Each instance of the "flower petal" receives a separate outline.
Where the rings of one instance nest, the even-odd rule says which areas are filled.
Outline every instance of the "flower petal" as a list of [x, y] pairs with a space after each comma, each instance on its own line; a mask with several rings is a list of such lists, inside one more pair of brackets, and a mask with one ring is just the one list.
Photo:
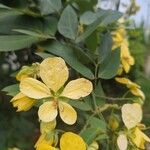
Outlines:
[[135, 135], [132, 137], [132, 140], [137, 147], [141, 149], [145, 149], [145, 144], [146, 140], [148, 142], [150, 142], [150, 138], [146, 135], [137, 127], [136, 127], [133, 134]]
[[141, 122], [142, 118], [142, 110], [140, 105], [136, 103], [132, 104], [124, 104], [121, 110], [122, 112], [122, 118], [125, 125], [128, 129], [130, 129], [134, 127], [139, 123]]
[[131, 92], [133, 95], [141, 97], [144, 101], [145, 100], [145, 96], [143, 92], [144, 91], [139, 90], [141, 89], [135, 88], [131, 88]]
[[25, 97], [25, 95], [24, 94], [20, 92], [21, 93], [19, 93], [12, 98], [11, 101], [12, 102]]
[[52, 58], [48, 58], [43, 61], [40, 65], [40, 75], [44, 83], [51, 89], [55, 92], [57, 92], [64, 84], [68, 78], [69, 74], [68, 69], [66, 65], [64, 60], [62, 58], [58, 57], [54, 57]]
[[77, 119], [77, 114], [73, 107], [70, 105], [64, 102], [59, 102], [59, 111], [61, 119], [67, 124], [71, 125], [75, 123]]
[[141, 87], [137, 84], [126, 78], [118, 77], [116, 77], [115, 80], [120, 83], [123, 84], [125, 84], [128, 88], [132, 89], [130, 88], [139, 88]]
[[122, 58], [121, 61], [124, 69], [126, 73], [128, 73], [130, 69], [130, 66], [128, 62], [127, 61], [128, 58]]
[[39, 138], [34, 147], [37, 149], [35, 150], [57, 150], [55, 147], [51, 146], [53, 143], [53, 138], [51, 138], [48, 140], [46, 139], [44, 134], [42, 134]]
[[78, 99], [82, 97], [84, 97], [88, 95], [92, 92], [93, 88], [93, 87], [92, 83], [88, 80], [84, 78], [80, 78], [80, 79], [73, 80], [68, 83], [64, 89], [61, 95], [62, 96], [72, 99]]
[[39, 144], [36, 148], [36, 150], [58, 150], [56, 148], [50, 145], [46, 144]]
[[78, 135], [71, 132], [67, 132], [63, 134], [60, 140], [60, 149], [63, 150], [86, 150], [86, 145], [83, 139]]
[[120, 83], [123, 84], [128, 85], [130, 82], [130, 80], [126, 78], [124, 78], [116, 77], [115, 80]]
[[44, 84], [41, 82], [35, 79], [31, 78], [26, 78], [22, 80], [20, 84], [20, 91], [27, 96], [31, 98], [40, 99], [48, 97], [52, 96], [51, 95], [49, 88]]
[[17, 94], [11, 101], [14, 107], [17, 107], [17, 112], [22, 111], [28, 111], [36, 102], [36, 100], [28, 97], [23, 94], [21, 92]]
[[47, 140], [46, 141], [45, 136], [43, 133], [39, 138], [34, 147], [36, 147], [34, 148], [40, 147], [41, 144], [44, 145], [42, 144], [47, 145], [52, 145], [53, 144], [53, 140], [49, 139], [51, 140]]
[[119, 150], [127, 150], [128, 143], [127, 138], [125, 134], [120, 134], [117, 139], [117, 143]]
[[56, 117], [58, 113], [57, 108], [57, 106], [55, 102], [53, 101], [49, 101], [51, 102], [46, 102], [39, 107], [38, 113], [39, 119], [43, 121], [44, 122], [48, 122], [53, 121]]

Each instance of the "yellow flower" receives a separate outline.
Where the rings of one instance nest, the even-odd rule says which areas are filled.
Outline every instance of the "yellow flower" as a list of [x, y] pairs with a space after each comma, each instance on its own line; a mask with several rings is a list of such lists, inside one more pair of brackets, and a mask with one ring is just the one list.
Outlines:
[[126, 32], [124, 28], [120, 28], [116, 31], [112, 32], [113, 40], [113, 48], [111, 49], [115, 49], [119, 47], [120, 47], [123, 42], [125, 37], [126, 37]]
[[67, 132], [63, 134], [60, 140], [60, 149], [63, 150], [86, 150], [86, 145], [83, 139], [78, 135], [71, 132]]
[[16, 78], [19, 82], [20, 81], [25, 78], [27, 77], [31, 77], [35, 78], [39, 76], [39, 63], [33, 63], [31, 67], [27, 66], [23, 66], [22, 68], [16, 76]]
[[121, 109], [122, 113], [122, 118], [125, 125], [128, 129], [130, 129], [134, 127], [139, 123], [141, 122], [142, 118], [142, 110], [141, 106], [137, 103], [132, 103], [134, 104], [124, 104]]
[[126, 40], [124, 40], [121, 46], [121, 62], [126, 73], [128, 73], [130, 69], [131, 66], [134, 65], [135, 61], [134, 63], [134, 59], [131, 55], [129, 50], [128, 41]]
[[28, 111], [36, 102], [36, 100], [28, 97], [23, 94], [21, 92], [19, 93], [14, 97], [13, 98], [11, 101], [14, 107], [18, 107], [17, 108], [18, 113], [20, 111]]
[[52, 145], [44, 144], [39, 144], [36, 148], [36, 150], [58, 150], [56, 148], [51, 146]]
[[119, 150], [127, 150], [128, 145], [128, 141], [126, 135], [124, 134], [120, 134], [117, 139], [117, 143]]
[[37, 80], [32, 78], [26, 78], [20, 82], [20, 89], [22, 93], [31, 98], [38, 99], [49, 98], [50, 101], [44, 102], [39, 108], [38, 114], [40, 119], [44, 122], [49, 122], [55, 119], [58, 113], [58, 109], [61, 118], [64, 122], [71, 125], [75, 123], [77, 119], [77, 115], [76, 112], [72, 106], [63, 101], [63, 97], [64, 97], [75, 100], [86, 96], [90, 94], [93, 88], [92, 83], [88, 80], [84, 78], [73, 80], [68, 83], [62, 91], [62, 89], [69, 75], [68, 69], [63, 59], [59, 57], [55, 57], [51, 58], [48, 58], [43, 61], [40, 65], [40, 76], [43, 82]]
[[128, 44], [126, 32], [124, 28], [122, 28], [124, 27], [120, 28], [116, 31], [112, 33], [113, 39], [113, 46], [112, 48], [113, 50], [117, 48], [120, 48], [121, 52], [121, 61], [123, 68], [127, 74], [129, 71], [131, 66], [134, 65], [135, 61], [134, 63], [134, 59], [131, 55], [129, 49], [129, 44]]
[[34, 147], [37, 149], [35, 150], [58, 150], [56, 148], [52, 146], [53, 142], [53, 140], [49, 139], [51, 140], [46, 140], [44, 135], [41, 135]]
[[150, 138], [146, 135], [137, 127], [136, 127], [133, 133], [134, 134], [132, 138], [133, 143], [139, 148], [141, 149], [145, 149], [145, 142], [150, 142]]
[[141, 88], [139, 85], [133, 82], [126, 78], [121, 78], [117, 77], [114, 79], [118, 82], [127, 86], [127, 88], [129, 88], [132, 94], [136, 96], [140, 97], [144, 100], [145, 99], [145, 95], [144, 94], [141, 90], [140, 88]]

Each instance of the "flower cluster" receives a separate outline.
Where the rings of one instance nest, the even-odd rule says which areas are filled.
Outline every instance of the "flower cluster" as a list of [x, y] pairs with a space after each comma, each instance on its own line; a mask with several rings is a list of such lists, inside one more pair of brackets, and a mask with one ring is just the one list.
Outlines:
[[[88, 96], [93, 90], [93, 86], [91, 82], [85, 78], [81, 78], [73, 80], [66, 84], [66, 82], [69, 76], [69, 72], [65, 62], [62, 58], [58, 57], [54, 57], [52, 58], [48, 58], [41, 62], [35, 69], [39, 71], [34, 72], [33, 66], [31, 67], [25, 67], [21, 70], [17, 76], [17, 79], [20, 80], [20, 91], [11, 101], [14, 107], [17, 107], [17, 111], [26, 111], [39, 102], [41, 103], [39, 107], [38, 114], [39, 118], [41, 121], [41, 132], [42, 134], [39, 139], [35, 146], [37, 150], [55, 150], [56, 148], [52, 146], [58, 143], [54, 137], [55, 135], [54, 130], [56, 126], [56, 118], [59, 112], [60, 117], [66, 124], [71, 125], [75, 123], [77, 119], [77, 114], [74, 108], [68, 103], [69, 99], [75, 100], [79, 100], [80, 98]], [[82, 138], [76, 134], [69, 132], [65, 132], [62, 136], [60, 140], [60, 146], [61, 150], [77, 149], [84, 150], [86, 149], [86, 145]], [[50, 139], [46, 139], [47, 134], [53, 134]], [[34, 76], [31, 74], [35, 74]]]
[[120, 150], [126, 150], [128, 146], [128, 143], [132, 143], [137, 148], [141, 149], [145, 149], [145, 142], [150, 142], [150, 138], [145, 135], [141, 130], [142, 129], [142, 125], [140, 123], [142, 119], [142, 110], [141, 105], [138, 104], [138, 103], [135, 103], [131, 104], [125, 104], [123, 105], [121, 110], [122, 114], [122, 118], [125, 125], [127, 129], [126, 131], [120, 133], [120, 134], [117, 139], [117, 143]]
[[120, 26], [119, 29], [115, 30], [117, 31], [112, 32], [113, 40], [113, 46], [112, 48], [113, 50], [117, 48], [120, 48], [121, 52], [121, 67], [120, 69], [121, 71], [119, 71], [119, 74], [122, 74], [122, 69], [123, 70], [127, 73], [129, 72], [132, 65], [134, 65], [135, 62], [134, 59], [130, 53], [128, 40], [127, 38], [127, 34], [125, 28], [124, 30], [124, 26]]
[[[112, 51], [119, 47], [121, 52], [120, 58], [121, 62], [117, 75], [114, 79], [120, 84], [125, 85], [128, 90], [121, 99], [129, 100], [129, 102], [116, 104], [112, 104], [105, 102], [105, 104], [101, 103], [99, 98], [110, 99], [109, 97], [101, 96], [100, 89], [97, 84], [97, 77], [93, 85], [91, 81], [90, 81], [82, 77], [70, 81], [69, 70], [64, 60], [60, 57], [50, 57], [45, 59], [40, 63], [34, 63], [30, 66], [24, 66], [17, 75], [16, 77], [19, 82], [19, 91], [17, 95], [13, 97], [11, 101], [14, 107], [17, 107], [17, 112], [23, 111], [27, 111], [35, 105], [38, 109], [38, 116], [40, 124], [40, 134], [39, 138], [34, 146], [36, 150], [97, 150], [101, 148], [103, 149], [103, 145], [101, 140], [106, 139], [115, 145], [115, 149], [123, 150], [132, 149], [145, 149], [145, 143], [150, 142], [150, 138], [141, 131], [145, 129], [145, 125], [141, 124], [143, 114], [142, 109], [142, 105], [145, 99], [145, 96], [140, 86], [126, 77], [130, 70], [132, 65], [134, 65], [134, 58], [130, 53], [127, 33], [123, 26], [120, 26], [118, 30], [112, 32], [113, 42]], [[104, 117], [101, 113], [108, 109], [112, 109], [111, 115]], [[67, 130], [62, 129], [63, 123], [68, 127], [74, 127]], [[73, 107], [78, 105], [77, 110]], [[83, 105], [84, 109], [79, 110]], [[80, 103], [83, 98], [84, 102], [82, 103]], [[81, 119], [77, 120], [79, 115]], [[70, 103], [74, 101], [74, 105]], [[100, 94], [97, 98], [97, 93]], [[89, 101], [86, 104], [85, 101]], [[122, 115], [119, 115], [120, 111]], [[82, 123], [83, 127], [80, 127]], [[101, 128], [105, 130], [104, 132]]]
[[119, 150], [126, 150], [132, 148], [136, 150], [141, 149], [145, 149], [145, 144], [146, 142], [150, 142], [150, 138], [144, 134], [141, 130], [146, 128], [145, 127], [143, 124], [140, 124], [142, 120], [142, 114], [143, 116], [142, 110], [141, 101], [145, 100], [145, 96], [139, 85], [133, 82], [129, 79], [128, 78], [123, 76], [124, 75], [123, 70], [125, 73], [129, 73], [130, 70], [132, 65], [134, 65], [135, 62], [134, 59], [130, 53], [129, 48], [129, 44], [127, 38], [127, 34], [124, 28], [125, 27], [121, 25], [120, 28], [112, 33], [113, 39], [113, 49], [118, 48], [120, 48], [121, 52], [121, 67], [118, 72], [119, 77], [115, 77], [115, 80], [119, 83], [125, 85], [128, 89], [128, 90], [124, 96], [125, 97], [129, 92], [134, 95], [134, 96], [139, 98], [139, 100], [135, 103], [130, 103], [124, 104], [121, 108], [122, 120], [126, 128], [123, 128], [123, 130], [119, 131], [117, 139], [117, 143]]

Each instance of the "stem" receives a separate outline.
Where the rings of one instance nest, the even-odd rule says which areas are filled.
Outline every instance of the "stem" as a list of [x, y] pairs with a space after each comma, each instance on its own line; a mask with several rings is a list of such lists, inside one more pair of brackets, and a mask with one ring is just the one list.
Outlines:
[[95, 64], [95, 72], [94, 77], [95, 75], [94, 85], [96, 88], [97, 82], [98, 76], [97, 78], [98, 74], [98, 69], [99, 65], [97, 64]]
[[129, 90], [121, 97], [125, 98], [130, 92], [130, 90]]
[[95, 111], [95, 112], [99, 117], [101, 119], [105, 122], [106, 122], [101, 112], [101, 111], [97, 105], [95, 97], [93, 93], [92, 92], [92, 97], [94, 105]]
[[83, 131], [88, 127], [90, 119], [96, 115], [98, 114], [94, 113], [93, 113], [86, 122], [86, 123], [80, 132], [81, 135]]
[[111, 108], [112, 109], [120, 109], [120, 107], [116, 104], [106, 104], [101, 107], [99, 107], [99, 112], [101, 112], [106, 111], [106, 110]]
[[127, 98], [121, 97], [123, 98], [115, 97], [117, 98], [111, 97], [107, 97], [103, 96], [95, 95], [96, 97], [104, 99], [116, 101], [125, 100], [132, 100], [132, 98]]
[[[95, 116], [99, 114], [100, 113], [101, 113], [111, 107], [106, 107], [102, 109], [97, 109], [97, 110], [93, 112], [93, 114], [89, 117], [84, 126], [80, 132], [80, 134], [88, 127], [90, 119]], [[104, 118], [103, 118], [104, 120], [106, 122]], [[109, 104], [108, 103], [108, 105], [109, 105]], [[111, 105], [111, 104], [110, 103], [110, 105]], [[103, 117], [103, 114], [102, 116]]]
[[150, 130], [150, 126], [147, 127], [141, 130]]

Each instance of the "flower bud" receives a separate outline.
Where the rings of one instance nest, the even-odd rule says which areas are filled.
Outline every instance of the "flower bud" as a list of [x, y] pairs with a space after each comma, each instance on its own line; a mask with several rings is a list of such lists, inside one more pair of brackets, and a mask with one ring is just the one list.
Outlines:
[[108, 125], [109, 123], [109, 127], [113, 130], [116, 130], [119, 126], [119, 120], [117, 116], [115, 115], [111, 115], [109, 118]]

